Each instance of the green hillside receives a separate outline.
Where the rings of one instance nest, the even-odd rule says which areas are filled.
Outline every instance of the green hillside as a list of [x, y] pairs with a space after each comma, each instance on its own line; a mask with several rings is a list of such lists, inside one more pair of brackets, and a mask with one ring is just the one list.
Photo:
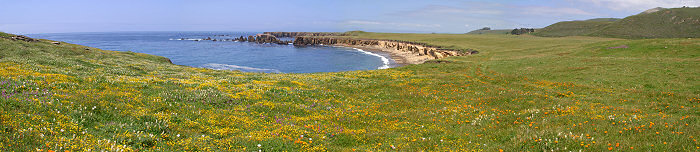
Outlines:
[[631, 16], [615, 22], [596, 31], [588, 35], [595, 36], [627, 38], [687, 38], [691, 37], [695, 38], [700, 37], [700, 8], [675, 8], [673, 9], [667, 9], [647, 14], [642, 13], [642, 14]]
[[[52, 44], [50, 40], [31, 41], [13, 40], [0, 32], [0, 46], [0, 151], [350, 151], [645, 151], [696, 151], [700, 149], [700, 112], [700, 39], [654, 39], [632, 40], [592, 37], [571, 37], [555, 38], [524, 35], [412, 34], [355, 32], [350, 38], [403, 40], [457, 49], [473, 48], [481, 52], [476, 55], [445, 58], [435, 62], [378, 70], [300, 74], [271, 74], [205, 69], [170, 64], [166, 58], [139, 53], [111, 51], [65, 43]], [[622, 45], [628, 48], [610, 49]]]
[[588, 35], [597, 31], [604, 27], [614, 23], [614, 21], [604, 20], [588, 20], [584, 21], [570, 21], [560, 22], [553, 24], [533, 33], [533, 35], [539, 36], [552, 37], [575, 36], [579, 36]]
[[681, 38], [700, 37], [700, 8], [673, 8], [671, 9], [660, 9], [660, 11], [649, 13], [642, 13], [624, 18], [619, 20], [597, 19], [584, 21], [576, 21], [560, 22], [549, 26], [537, 32], [533, 35], [552, 37], [571, 36], [594, 36], [603, 37], [626, 38]]

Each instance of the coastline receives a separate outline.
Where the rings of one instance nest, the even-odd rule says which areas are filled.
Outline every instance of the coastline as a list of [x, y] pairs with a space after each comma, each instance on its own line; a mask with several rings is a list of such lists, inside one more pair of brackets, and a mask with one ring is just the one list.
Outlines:
[[391, 66], [390, 68], [399, 67], [408, 65], [413, 64], [419, 64], [432, 59], [428, 56], [422, 56], [413, 53], [396, 50], [374, 46], [360, 45], [335, 44], [331, 46], [349, 47], [350, 48], [360, 49], [371, 52], [384, 53], [388, 54], [391, 60], [395, 66]]

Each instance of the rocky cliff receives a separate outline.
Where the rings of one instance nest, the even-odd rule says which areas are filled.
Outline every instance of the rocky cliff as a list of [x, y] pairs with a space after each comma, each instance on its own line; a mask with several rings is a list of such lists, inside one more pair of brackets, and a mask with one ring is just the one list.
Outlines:
[[307, 45], [340, 45], [355, 46], [372, 47], [381, 49], [386, 51], [395, 52], [407, 52], [417, 56], [428, 57], [428, 59], [439, 59], [451, 56], [461, 56], [479, 53], [477, 51], [469, 49], [465, 50], [443, 49], [439, 47], [435, 46], [431, 46], [423, 43], [419, 43], [403, 41], [385, 40], [363, 39], [340, 38], [332, 37], [311, 37], [299, 36], [294, 41], [294, 45], [300, 46]]
[[334, 32], [264, 32], [264, 34], [267, 34], [272, 35], [278, 37], [289, 37], [308, 36], [345, 36], [344, 33]]

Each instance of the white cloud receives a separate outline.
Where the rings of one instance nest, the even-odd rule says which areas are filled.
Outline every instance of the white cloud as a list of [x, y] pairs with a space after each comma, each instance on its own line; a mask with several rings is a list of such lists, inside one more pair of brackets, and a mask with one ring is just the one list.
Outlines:
[[351, 21], [347, 21], [343, 24], [354, 25], [379, 25], [383, 23], [379, 22], [369, 21], [353, 20], [349, 20]]
[[465, 8], [461, 8], [448, 6], [435, 5], [431, 5], [417, 11], [411, 12], [414, 15], [425, 15], [446, 14], [462, 14], [483, 15], [498, 15], [503, 14], [503, 11], [495, 9], [482, 7]]
[[690, 6], [695, 7], [700, 6], [700, 0], [577, 0], [583, 2], [592, 3], [599, 6], [607, 7], [614, 10], [632, 10], [636, 11], [649, 9], [657, 7], [664, 7], [669, 8], [686, 6]]
[[524, 14], [541, 15], [545, 16], [558, 15], [597, 15], [594, 13], [588, 12], [580, 9], [574, 8], [562, 8], [542, 7], [526, 7], [521, 9]]
[[427, 24], [407, 23], [387, 22], [368, 21], [362, 20], [349, 20], [351, 21], [346, 21], [341, 24], [353, 26], [378, 25], [379, 26], [391, 26], [408, 27], [412, 27], [431, 28], [437, 28], [442, 26], [439, 24]]

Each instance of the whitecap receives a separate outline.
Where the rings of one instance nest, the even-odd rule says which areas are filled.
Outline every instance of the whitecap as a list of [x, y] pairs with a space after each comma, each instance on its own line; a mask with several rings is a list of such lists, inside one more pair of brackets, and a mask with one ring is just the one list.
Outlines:
[[183, 40], [196, 41], [200, 41], [204, 39], [200, 39], [188, 38], [179, 38], [175, 39], [171, 38], [168, 40]]
[[207, 68], [217, 70], [237, 70], [245, 72], [252, 72], [271, 73], [282, 73], [282, 72], [276, 69], [270, 69], [258, 68], [242, 66], [225, 64], [211, 63], [207, 63], [202, 66], [203, 68]]
[[378, 57], [381, 59], [384, 65], [383, 65], [377, 68], [380, 69], [386, 69], [390, 68], [390, 60], [387, 58], [381, 55], [374, 53], [362, 50], [363, 49], [353, 48], [354, 49], [365, 54], [366, 54]]

